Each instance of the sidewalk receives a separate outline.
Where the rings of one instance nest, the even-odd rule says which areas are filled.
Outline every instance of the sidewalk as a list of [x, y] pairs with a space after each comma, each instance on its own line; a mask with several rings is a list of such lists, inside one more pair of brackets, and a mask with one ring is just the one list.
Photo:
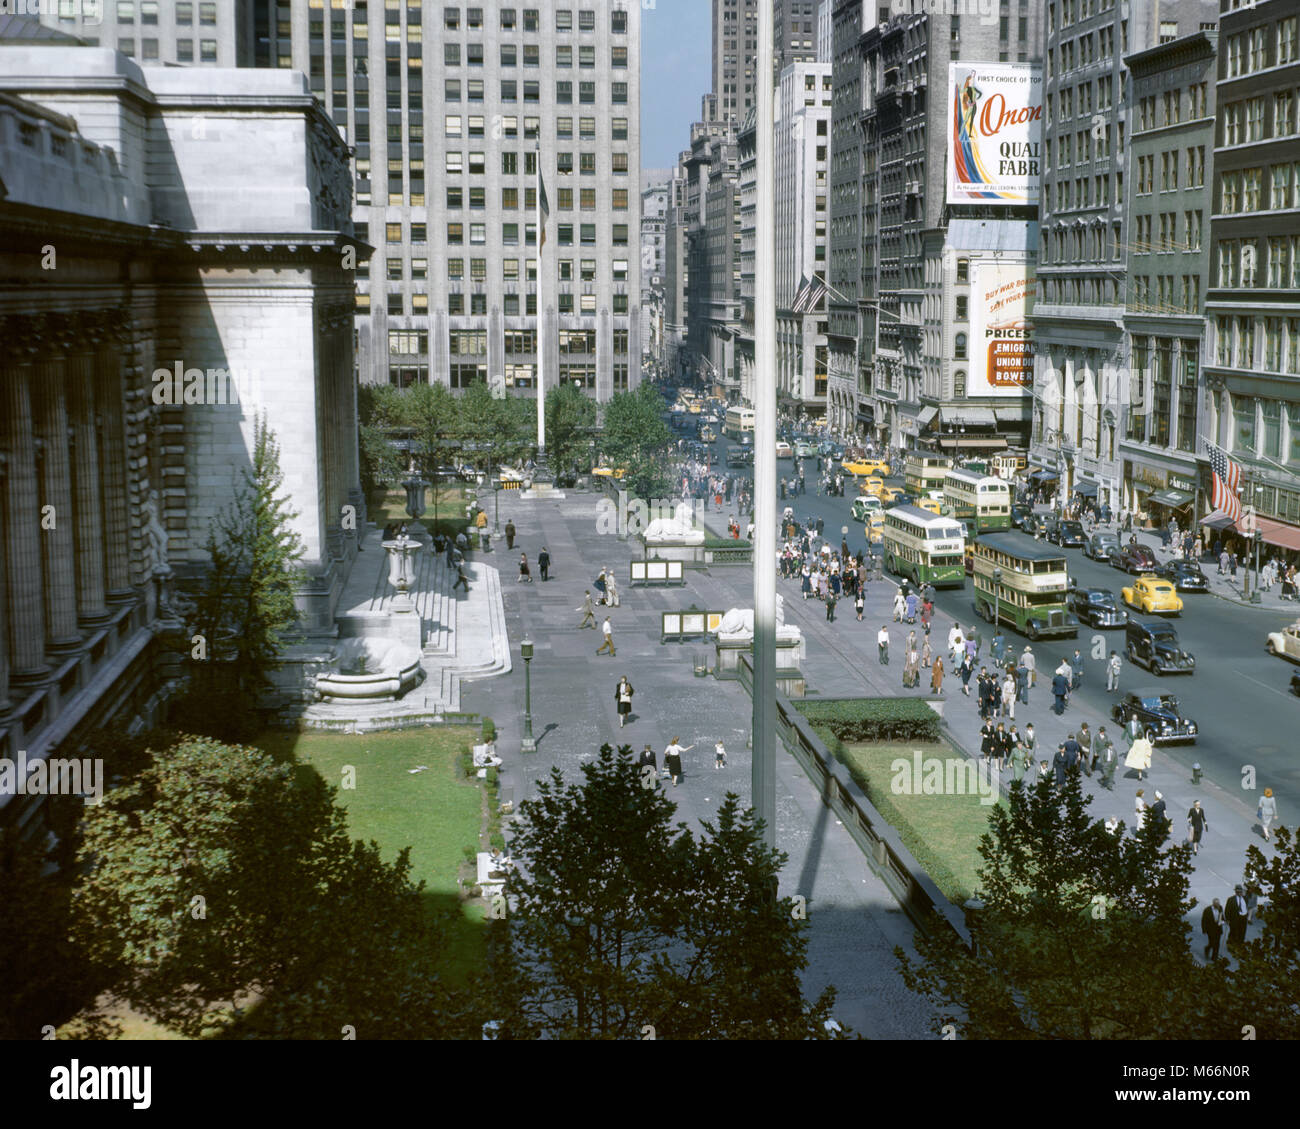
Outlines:
[[[1062, 718], [1053, 713], [1050, 685], [1053, 670], [1078, 647], [1080, 641], [1065, 639], [1032, 644], [1038, 671], [1038, 687], [1029, 691], [1029, 705], [1017, 703], [1014, 718], [999, 719], [1023, 729], [1032, 720], [1037, 738], [1037, 760], [1051, 761], [1058, 746], [1086, 720], [1093, 734], [1104, 724], [1121, 758], [1112, 792], [1102, 788], [1097, 777], [1084, 776], [1084, 794], [1091, 794], [1090, 810], [1097, 819], [1118, 817], [1132, 830], [1136, 789], [1142, 788], [1149, 805], [1158, 789], [1166, 800], [1171, 842], [1182, 842], [1186, 833], [1186, 813], [1197, 798], [1207, 812], [1209, 827], [1195, 861], [1189, 890], [1199, 903], [1189, 918], [1194, 928], [1193, 950], [1200, 957], [1199, 913], [1215, 896], [1225, 901], [1241, 878], [1248, 843], [1272, 850], [1262, 839], [1254, 815], [1254, 792], [1249, 801], [1206, 780], [1193, 785], [1189, 771], [1176, 758], [1196, 761], [1195, 746], [1155, 747], [1151, 769], [1139, 783], [1136, 772], [1122, 767], [1127, 745], [1120, 726], [1109, 716], [1109, 706], [1119, 695], [1109, 696], [1104, 711], [1073, 698]], [[893, 623], [892, 602], [898, 584], [888, 577], [868, 584], [863, 622], [858, 624], [851, 601], [840, 601], [835, 624], [826, 623], [823, 603], [801, 598], [797, 581], [778, 580], [778, 591], [785, 596], [786, 622], [799, 625], [807, 638], [808, 659], [804, 667], [811, 695], [828, 698], [866, 695], [930, 697], [928, 675], [917, 690], [902, 688], [903, 657], [909, 626]], [[944, 726], [953, 742], [969, 756], [979, 757], [981, 723], [974, 677], [969, 698], [961, 693], [961, 681], [947, 668], [944, 683]], [[932, 649], [942, 654], [948, 668], [947, 636], [954, 619], [937, 610], [932, 625]], [[890, 666], [878, 664], [876, 634], [883, 623], [891, 633]], [[977, 668], [991, 664], [989, 653], [993, 629], [989, 624], [976, 623], [982, 642]], [[1007, 631], [1008, 654], [1020, 654], [1027, 641]], [[1004, 792], [1011, 779], [1010, 769], [1001, 774]], [[1025, 775], [1031, 783], [1037, 779], [1036, 770]], [[917, 623], [918, 643], [924, 637]]]
[[[509, 676], [464, 686], [461, 707], [493, 716], [498, 729], [502, 798], [518, 802], [535, 794], [537, 780], [557, 768], [572, 782], [603, 743], [653, 746], [662, 767], [662, 751], [674, 735], [689, 747], [679, 788], [661, 780], [687, 824], [713, 819], [726, 790], [750, 803], [752, 757], [747, 747], [753, 706], [738, 682], [694, 677], [694, 657], [712, 653], [711, 643], [660, 644], [661, 613], [690, 607], [724, 610], [751, 606], [752, 571], [742, 567], [687, 572], [686, 587], [632, 589], [626, 578], [638, 545], [598, 531], [602, 495], [571, 492], [564, 502], [503, 500], [501, 522], [513, 521], [519, 533], [512, 553], [494, 537], [504, 562], [548, 547], [552, 560], [550, 583], [517, 584], [509, 573], [502, 576], [506, 621], [513, 649], [526, 634], [536, 645], [531, 668], [531, 703], [538, 753], [524, 756], [518, 750], [524, 706], [525, 664], [516, 661]], [[810, 998], [832, 983], [838, 989], [835, 1017], [870, 1038], [933, 1038], [929, 1004], [907, 991], [898, 975], [894, 946], [913, 954], [912, 925], [844, 827], [832, 815], [793, 757], [777, 757], [776, 842], [789, 855], [779, 892], [806, 898], [809, 927], [808, 967], [803, 980]], [[596, 655], [601, 632], [578, 629], [583, 594], [602, 566], [612, 567], [618, 580], [620, 607], [596, 611], [611, 616], [616, 658]], [[628, 728], [618, 726], [613, 688], [624, 673], [636, 689]], [[714, 769], [713, 744], [721, 738], [727, 750], [727, 767]]]

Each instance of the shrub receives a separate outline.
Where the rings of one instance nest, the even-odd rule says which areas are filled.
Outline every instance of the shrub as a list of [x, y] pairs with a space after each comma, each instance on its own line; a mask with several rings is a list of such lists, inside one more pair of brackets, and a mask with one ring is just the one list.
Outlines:
[[506, 848], [506, 843], [503, 834], [499, 832], [495, 832], [491, 834], [489, 842], [491, 847], [504, 852]]
[[459, 762], [463, 773], [466, 777], [470, 777], [474, 776], [476, 771], [473, 762], [473, 757], [471, 752], [465, 752], [460, 755]]
[[491, 717], [486, 717], [482, 719], [482, 743], [489, 744], [495, 740], [497, 732], [494, 721]]
[[493, 786], [497, 784], [498, 780], [498, 769], [494, 766], [488, 766], [486, 773], [486, 780], [489, 786]]
[[727, 537], [706, 536], [703, 547], [708, 550], [721, 550], [732, 549], [745, 550], [752, 549], [752, 543], [744, 539], [734, 539]]
[[798, 710], [810, 723], [823, 726], [845, 743], [885, 743], [932, 742], [940, 740], [940, 718], [923, 700], [910, 699], [848, 699], [801, 703]]

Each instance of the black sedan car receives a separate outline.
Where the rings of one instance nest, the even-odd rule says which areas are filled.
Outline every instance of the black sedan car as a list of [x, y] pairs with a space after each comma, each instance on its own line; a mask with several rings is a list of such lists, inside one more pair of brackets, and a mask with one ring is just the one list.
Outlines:
[[1047, 531], [1047, 525], [1045, 516], [1031, 512], [1024, 517], [1021, 528], [1025, 534], [1045, 539]]
[[1079, 618], [1080, 622], [1093, 627], [1122, 627], [1128, 623], [1128, 613], [1121, 605], [1112, 591], [1098, 588], [1076, 588], [1071, 593], [1069, 601], [1070, 610]]
[[1157, 567], [1157, 563], [1153, 550], [1143, 545], [1123, 545], [1117, 553], [1112, 555], [1110, 563], [1115, 567], [1135, 575], [1146, 572], [1154, 572]]
[[1047, 539], [1058, 546], [1081, 548], [1085, 543], [1086, 539], [1082, 525], [1078, 521], [1068, 520], [1062, 520], [1049, 523]]
[[741, 467], [753, 465], [753, 453], [752, 449], [741, 447], [730, 447], [727, 451], [725, 459], [726, 467]]
[[1125, 727], [1136, 716], [1143, 727], [1145, 736], [1153, 745], [1180, 742], [1196, 742], [1198, 730], [1196, 722], [1182, 715], [1178, 699], [1173, 695], [1154, 688], [1143, 688], [1128, 692], [1112, 709], [1113, 720]]
[[1029, 516], [1033, 514], [1033, 507], [1026, 504], [1014, 504], [1011, 509], [1011, 516], [1012, 526], [1018, 529], [1024, 527], [1025, 519]]
[[1131, 663], [1145, 667], [1157, 676], [1171, 673], [1195, 673], [1195, 658], [1180, 647], [1176, 630], [1169, 622], [1163, 620], [1145, 621], [1130, 618], [1126, 628], [1126, 654]]
[[1178, 592], [1207, 592], [1209, 588], [1208, 579], [1197, 563], [1192, 561], [1176, 560], [1160, 566], [1156, 571], [1156, 575], [1173, 583]]

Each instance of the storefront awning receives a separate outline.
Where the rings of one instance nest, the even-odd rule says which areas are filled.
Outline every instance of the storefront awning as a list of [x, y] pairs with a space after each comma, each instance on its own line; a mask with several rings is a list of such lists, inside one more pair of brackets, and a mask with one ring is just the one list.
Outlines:
[[933, 406], [927, 406], [921, 410], [917, 418], [918, 427], [923, 430], [930, 425], [938, 414], [938, 408]]
[[941, 449], [960, 449], [1001, 450], [1006, 449], [1008, 445], [1006, 438], [1001, 436], [971, 437], [949, 438], [939, 437], [938, 442]]
[[1264, 543], [1277, 547], [1290, 550], [1300, 550], [1300, 527], [1291, 525], [1260, 517], [1256, 519]]
[[1085, 480], [1078, 480], [1074, 487], [1074, 492], [1085, 497], [1096, 497], [1098, 490], [1098, 483]]
[[1193, 495], [1177, 490], [1165, 490], [1151, 495], [1148, 501], [1172, 509], [1180, 509], [1191, 503], [1194, 499]]
[[1031, 479], [1043, 482], [1055, 480], [1059, 478], [1057, 471], [1046, 469], [1041, 469], [1033, 472], [1030, 476]]
[[1216, 531], [1222, 530], [1233, 525], [1233, 519], [1220, 511], [1216, 511], [1208, 516], [1200, 522], [1201, 525]]
[[964, 407], [957, 409], [948, 409], [943, 412], [942, 424], [946, 427], [951, 426], [962, 427], [995, 427], [997, 423], [997, 418], [992, 408]]

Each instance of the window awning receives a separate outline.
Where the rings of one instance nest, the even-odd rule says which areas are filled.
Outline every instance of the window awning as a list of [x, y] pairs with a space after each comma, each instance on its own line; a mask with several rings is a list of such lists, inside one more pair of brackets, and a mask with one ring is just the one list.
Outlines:
[[1058, 479], [1059, 475], [1056, 471], [1047, 469], [1041, 469], [1033, 472], [1030, 476], [1031, 479], [1044, 482]]
[[923, 430], [930, 425], [938, 414], [938, 408], [933, 406], [927, 406], [918, 414], [917, 421], [919, 428]]
[[1256, 520], [1264, 542], [1276, 547], [1292, 550], [1300, 550], [1300, 527], [1286, 524], [1258, 516]]
[[997, 417], [993, 409], [981, 407], [961, 407], [963, 408], [944, 410], [942, 422], [945, 426], [996, 427]]
[[1218, 531], [1229, 527], [1233, 525], [1233, 520], [1231, 516], [1225, 514], [1221, 511], [1216, 511], [1205, 518], [1199, 523], [1203, 526]]
[[938, 442], [940, 448], [958, 449], [1000, 450], [1007, 448], [1008, 443], [1005, 437], [997, 436], [969, 437], [951, 438], [939, 437]]
[[1188, 505], [1194, 500], [1194, 496], [1185, 492], [1176, 490], [1165, 490], [1151, 495], [1147, 501], [1173, 509], [1180, 509]]
[[1097, 497], [1098, 485], [1096, 482], [1084, 480], [1078, 480], [1074, 487], [1074, 492], [1085, 497]]

